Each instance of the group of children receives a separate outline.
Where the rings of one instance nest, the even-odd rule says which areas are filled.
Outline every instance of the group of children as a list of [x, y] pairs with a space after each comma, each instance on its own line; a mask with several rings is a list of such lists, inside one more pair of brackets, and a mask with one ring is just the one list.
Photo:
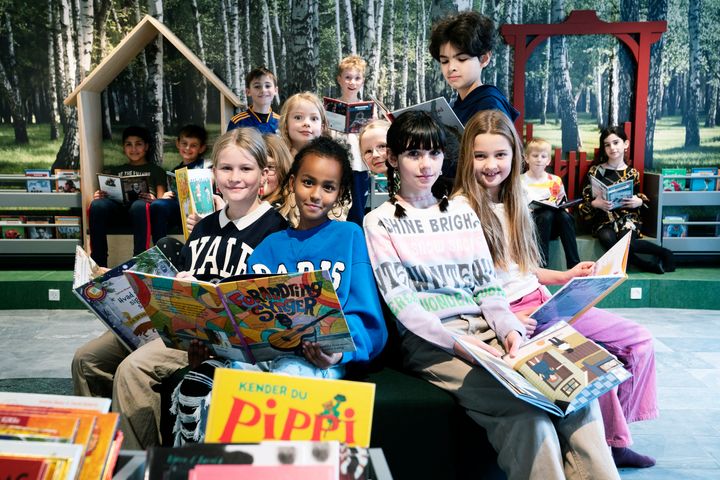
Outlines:
[[[442, 171], [448, 141], [443, 127], [426, 113], [409, 111], [392, 121], [374, 120], [347, 143], [355, 143], [356, 156], [345, 144], [329, 138], [322, 102], [313, 93], [298, 93], [285, 101], [278, 119], [269, 107], [278, 89], [273, 75], [265, 69], [245, 82], [254, 107], [232, 118], [228, 131], [213, 144], [212, 165], [217, 193], [223, 198], [216, 212], [196, 221], [179, 257], [179, 277], [215, 281], [238, 274], [329, 270], [357, 349], [354, 353], [328, 354], [312, 341], [304, 341], [298, 351], [255, 366], [209, 357], [209, 351], [194, 342], [188, 353], [165, 348], [159, 339], [129, 353], [108, 333], [80, 348], [74, 357], [72, 370], [76, 394], [112, 396], [114, 409], [121, 412], [127, 448], [145, 448], [159, 443], [160, 401], [155, 387], [179, 368], [192, 366], [173, 396], [176, 444], [202, 440], [214, 369], [221, 366], [327, 378], [342, 378], [349, 363], [368, 364], [382, 351], [388, 337], [380, 301], [386, 304], [399, 326], [405, 368], [453, 395], [471, 419], [485, 428], [507, 478], [618, 478], [616, 466], [650, 467], [655, 460], [630, 450], [631, 438], [627, 423], [657, 417], [653, 345], [649, 332], [632, 321], [594, 308], [576, 320], [574, 327], [615, 354], [634, 377], [580, 411], [559, 419], [516, 399], [485, 370], [476, 367], [456, 337], [496, 355], [514, 355], [521, 343], [543, 330], [528, 314], [550, 296], [545, 286], [590, 274], [593, 262], [581, 262], [576, 249], [567, 253], [568, 271], [546, 270], [547, 242], [554, 232], [573, 225], [565, 218], [534, 218], [528, 208], [528, 192], [546, 190], [547, 197], [562, 198], [562, 184], [543, 173], [549, 162], [549, 144], [529, 143], [526, 155], [512, 121], [517, 112], [495, 87], [481, 84], [482, 70], [491, 57], [493, 24], [479, 13], [466, 12], [443, 19], [433, 29], [430, 48], [450, 86], [458, 92], [454, 107], [464, 125], [453, 188], [434, 188]], [[631, 251], [642, 251], [636, 212], [647, 199], [638, 192], [618, 210], [610, 210], [586, 189], [581, 214], [593, 218], [608, 247], [627, 229], [635, 231]], [[364, 195], [353, 158], [360, 159], [371, 173], [387, 175], [388, 201], [363, 216], [362, 226], [342, 221], [355, 201], [364, 207]], [[635, 175], [618, 155], [614, 132], [600, 137], [602, 155], [590, 172], [608, 183]], [[124, 149], [134, 172], [144, 165], [148, 142], [137, 129], [123, 135]], [[362, 85], [359, 64], [351, 62], [350, 72], [339, 71], [338, 80], [345, 100], [356, 99]], [[200, 158], [205, 148], [205, 139], [181, 133], [177, 142], [185, 166]], [[141, 200], [148, 206], [132, 214], [133, 222], [153, 216], [153, 206], [164, 201], [164, 184], [159, 180]], [[101, 260], [107, 251], [94, 239], [93, 257]], [[659, 250], [662, 269], [672, 269], [671, 257]], [[279, 137], [249, 127], [271, 128], [276, 121]], [[146, 229], [146, 244], [136, 241], [136, 253], [150, 245]], [[530, 170], [522, 174], [524, 157]]]

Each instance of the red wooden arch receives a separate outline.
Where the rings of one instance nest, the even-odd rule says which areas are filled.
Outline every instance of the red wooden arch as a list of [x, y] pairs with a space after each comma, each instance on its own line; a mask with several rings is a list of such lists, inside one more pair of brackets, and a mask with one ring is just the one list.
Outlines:
[[504, 39], [514, 50], [513, 103], [520, 113], [515, 123], [519, 133], [524, 122], [526, 64], [534, 49], [549, 37], [557, 35], [585, 35], [606, 34], [613, 35], [628, 46], [637, 64], [637, 72], [635, 86], [635, 113], [632, 121], [631, 156], [633, 164], [642, 176], [644, 169], [645, 139], [645, 131], [647, 119], [648, 87], [650, 64], [650, 46], [658, 41], [667, 28], [667, 21], [639, 22], [621, 22], [609, 23], [600, 20], [594, 10], [577, 10], [571, 12], [565, 22], [557, 24], [508, 24], [501, 26], [500, 31]]

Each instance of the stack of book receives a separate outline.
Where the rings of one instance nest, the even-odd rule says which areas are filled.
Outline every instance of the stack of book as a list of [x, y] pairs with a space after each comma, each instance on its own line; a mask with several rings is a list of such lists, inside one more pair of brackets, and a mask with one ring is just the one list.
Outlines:
[[118, 413], [109, 413], [110, 399], [55, 395], [0, 392], [0, 449], [0, 470], [2, 478], [25, 479], [110, 479], [119, 452], [123, 437], [118, 428]]

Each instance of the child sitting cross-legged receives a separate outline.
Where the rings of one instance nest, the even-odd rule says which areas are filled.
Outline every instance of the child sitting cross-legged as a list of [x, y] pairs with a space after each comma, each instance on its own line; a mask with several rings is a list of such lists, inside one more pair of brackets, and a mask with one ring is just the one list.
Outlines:
[[173, 396], [173, 413], [177, 413], [175, 444], [180, 445], [191, 442], [202, 442], [204, 437], [202, 426], [207, 413], [215, 367], [227, 367], [248, 370], [276, 372], [293, 375], [334, 379], [342, 378], [349, 362], [367, 363], [380, 353], [388, 337], [362, 231], [353, 223], [330, 220], [327, 215], [332, 208], [349, 201], [352, 173], [346, 147], [326, 137], [320, 137], [305, 145], [297, 154], [286, 181], [286, 186], [294, 197], [299, 213], [298, 226], [268, 236], [254, 251], [248, 261], [249, 271], [259, 274], [302, 272], [323, 269], [329, 272], [356, 348], [356, 352], [326, 353], [316, 342], [304, 340], [298, 352], [280, 355], [273, 360], [252, 365], [243, 362], [214, 359], [204, 361], [209, 355], [208, 349], [195, 342], [188, 354], [192, 369], [181, 382]]

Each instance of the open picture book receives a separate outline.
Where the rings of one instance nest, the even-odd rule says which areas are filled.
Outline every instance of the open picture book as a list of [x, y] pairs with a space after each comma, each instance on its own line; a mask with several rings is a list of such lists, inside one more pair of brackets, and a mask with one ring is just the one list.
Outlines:
[[394, 111], [386, 115], [388, 120], [392, 121], [406, 111], [423, 111], [429, 113], [432, 117], [446, 128], [455, 131], [460, 137], [464, 131], [464, 127], [444, 97], [439, 97], [434, 99]]
[[140, 193], [149, 193], [149, 184], [148, 182], [149, 174], [124, 176], [98, 173], [98, 179], [99, 189], [107, 194], [108, 198], [121, 203], [131, 203], [139, 199]]
[[157, 246], [156, 246], [119, 265], [103, 272], [80, 247], [76, 251], [73, 292], [98, 318], [106, 327], [110, 329], [129, 350], [134, 350], [158, 336], [150, 320], [122, 272], [133, 270], [164, 275], [175, 275], [177, 270]]
[[372, 101], [361, 101], [348, 103], [341, 100], [329, 97], [323, 97], [323, 103], [329, 127], [334, 130], [346, 133], [358, 133], [364, 125], [368, 123], [374, 118], [375, 113], [375, 103]]
[[355, 351], [355, 347], [331, 280], [327, 271], [322, 271], [264, 276], [258, 276], [222, 282], [218, 284], [149, 274], [129, 270], [124, 273], [155, 328], [168, 347], [187, 350], [191, 340], [195, 339], [206, 345], [215, 356], [251, 363], [269, 360], [279, 355], [297, 351], [305, 339], [318, 342], [326, 353]]
[[549, 200], [532, 200], [530, 203], [530, 209], [541, 208], [549, 208], [555, 210], [567, 209], [579, 204], [584, 200], [581, 198], [568, 201], [564, 197], [560, 203], [556, 203]]
[[529, 315], [541, 325], [559, 321], [570, 323], [598, 303], [623, 282], [627, 277], [626, 271], [631, 235], [630, 231], [599, 259], [594, 263], [592, 275], [585, 277], [575, 277], [565, 284], [549, 299]]
[[485, 369], [516, 397], [552, 414], [563, 417], [586, 406], [592, 401], [631, 377], [620, 361], [600, 346], [582, 335], [565, 322], [558, 322], [543, 332], [525, 342], [519, 349], [516, 357], [511, 358], [507, 355], [501, 358], [496, 357], [482, 349], [457, 337], [455, 339], [472, 357], [477, 364]]
[[634, 185], [632, 179], [610, 185], [606, 185], [600, 180], [594, 176], [590, 176], [590, 180], [593, 198], [600, 198], [612, 202], [612, 208], [613, 210], [622, 206], [623, 199], [632, 197], [634, 194]]

